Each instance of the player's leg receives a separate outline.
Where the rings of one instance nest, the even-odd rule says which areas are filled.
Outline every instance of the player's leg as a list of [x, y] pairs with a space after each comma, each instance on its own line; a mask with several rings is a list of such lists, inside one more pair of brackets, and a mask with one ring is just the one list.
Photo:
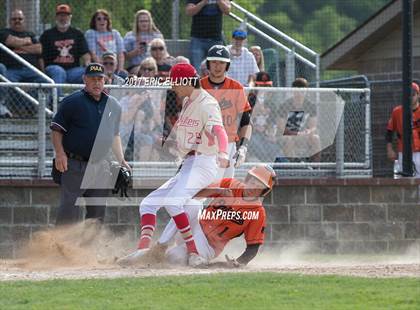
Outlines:
[[172, 178], [167, 181], [167, 182], [144, 198], [140, 204], [139, 208], [140, 218], [140, 225], [141, 229], [140, 238], [138, 246], [138, 249], [142, 249], [149, 248], [155, 228], [156, 224], [156, 214], [160, 207], [164, 204], [165, 198], [168, 194], [177, 181], [178, 175], [177, 175]]

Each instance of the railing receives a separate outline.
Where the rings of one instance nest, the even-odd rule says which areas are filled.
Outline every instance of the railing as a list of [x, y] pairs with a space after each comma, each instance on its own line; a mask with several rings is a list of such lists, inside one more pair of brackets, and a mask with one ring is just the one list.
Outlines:
[[[231, 12], [228, 16], [242, 23], [246, 22], [247, 27], [255, 34], [265, 39], [278, 48], [286, 52], [286, 86], [290, 87], [295, 77], [295, 58], [299, 60], [311, 68], [315, 70], [315, 77], [316, 87], [319, 87], [320, 77], [320, 55], [314, 51], [266, 22], [257, 16], [248, 11], [233, 1], [231, 3], [233, 8], [245, 15], [245, 19], [240, 18], [235, 14]], [[262, 27], [269, 31], [290, 46], [287, 46], [258, 28], [247, 22], [247, 20], [251, 20]], [[304, 53], [313, 59], [312, 62], [300, 53]]]
[[[236, 176], [243, 176], [248, 168], [259, 163], [267, 163], [276, 168], [280, 177], [343, 177], [372, 176], [371, 159], [370, 89], [312, 88], [305, 89], [307, 99], [317, 107], [318, 123], [317, 128], [322, 144], [321, 158], [316, 161], [312, 160], [312, 153], [304, 155], [305, 159], [299, 159], [301, 155], [296, 155], [295, 158], [287, 159], [289, 155], [285, 153], [284, 144], [283, 128], [279, 128], [272, 141], [264, 144], [265, 139], [269, 141], [270, 115], [278, 117], [285, 112], [286, 101], [292, 97], [296, 89], [290, 88], [246, 88], [246, 92], [254, 92], [259, 100], [254, 109], [253, 114], [254, 131], [248, 151], [247, 162], [237, 170]], [[80, 89], [85, 85], [36, 83], [0, 83], [0, 89], [21, 87], [38, 91], [38, 111], [33, 119], [23, 117], [4, 121], [0, 128], [0, 132], [3, 137], [0, 143], [0, 178], [26, 178], [31, 177], [48, 178], [50, 172], [53, 153], [48, 126], [51, 121], [51, 114], [47, 107], [48, 103], [47, 90], [59, 87], [68, 90]], [[133, 158], [134, 176], [143, 181], [168, 178], [176, 172], [175, 162], [154, 158], [148, 161], [140, 161]], [[142, 87], [107, 85], [112, 95], [121, 92], [120, 102], [133, 93], [143, 94], [146, 89], [150, 93], [159, 92], [164, 95], [169, 87]], [[263, 106], [268, 107], [274, 103], [275, 107], [270, 110], [258, 110]], [[261, 120], [265, 117], [265, 131], [261, 131]], [[274, 147], [276, 153], [268, 153], [266, 149]], [[262, 146], [252, 147], [253, 142], [262, 144]], [[303, 149], [311, 145], [303, 145]]]

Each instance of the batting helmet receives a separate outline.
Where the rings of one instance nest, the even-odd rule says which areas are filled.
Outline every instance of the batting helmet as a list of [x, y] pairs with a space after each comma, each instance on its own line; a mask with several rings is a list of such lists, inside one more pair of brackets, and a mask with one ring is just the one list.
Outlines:
[[253, 177], [257, 179], [266, 186], [266, 190], [263, 191], [262, 196], [266, 196], [272, 189], [275, 182], [276, 173], [275, 172], [271, 166], [267, 165], [264, 165], [260, 166], [256, 166], [252, 168], [249, 170], [246, 178]]
[[222, 45], [214, 45], [209, 49], [207, 54], [206, 63], [207, 69], [211, 69], [209, 67], [209, 61], [220, 61], [225, 62], [227, 63], [226, 67], [226, 71], [228, 71], [230, 64], [230, 53], [227, 47], [226, 47]]

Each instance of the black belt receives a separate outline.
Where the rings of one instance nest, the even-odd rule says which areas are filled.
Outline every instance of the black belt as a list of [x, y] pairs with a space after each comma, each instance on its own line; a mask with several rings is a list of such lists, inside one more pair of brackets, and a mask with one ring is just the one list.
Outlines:
[[187, 156], [195, 156], [200, 155], [203, 153], [196, 151], [192, 150], [194, 151], [190, 151], [190, 152], [185, 155]]
[[85, 157], [69, 152], [65, 152], [68, 158], [71, 159], [77, 160], [79, 161], [88, 162], [89, 160], [90, 159]]

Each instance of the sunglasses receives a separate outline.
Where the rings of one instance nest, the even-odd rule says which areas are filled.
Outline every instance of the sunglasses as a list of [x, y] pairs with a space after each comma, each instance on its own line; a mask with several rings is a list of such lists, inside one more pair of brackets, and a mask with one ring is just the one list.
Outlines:
[[108, 65], [112, 66], [116, 63], [112, 62], [105, 62], [102, 64], [107, 66]]
[[152, 72], [154, 71], [154, 68], [148, 68], [144, 67], [140, 69], [143, 71], [147, 71]]
[[149, 23], [149, 20], [139, 20], [140, 23]]
[[104, 20], [108, 20], [108, 18], [106, 17], [96, 17], [96, 20], [99, 21]]
[[21, 21], [24, 19], [19, 17], [17, 18], [11, 18], [12, 21]]
[[151, 49], [152, 51], [161, 50], [161, 51], [165, 49], [164, 48], [163, 46], [154, 46], [156, 47], [151, 47]]

